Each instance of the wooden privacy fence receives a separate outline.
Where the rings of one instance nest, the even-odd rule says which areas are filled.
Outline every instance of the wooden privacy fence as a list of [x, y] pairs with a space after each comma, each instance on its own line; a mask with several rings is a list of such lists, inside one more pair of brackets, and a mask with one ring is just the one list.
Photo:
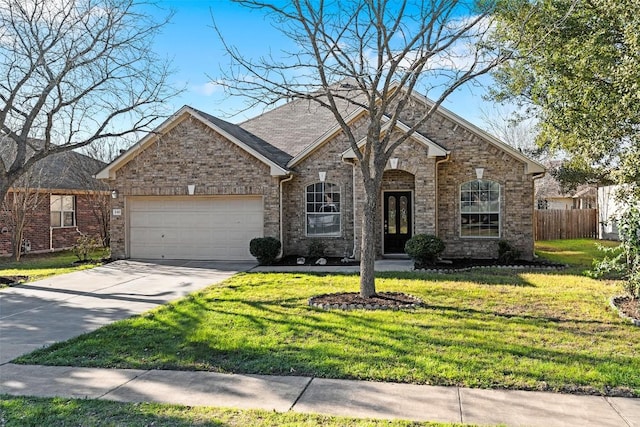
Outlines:
[[569, 210], [534, 210], [534, 240], [572, 239], [577, 238], [598, 238], [597, 225], [597, 209], [571, 209]]

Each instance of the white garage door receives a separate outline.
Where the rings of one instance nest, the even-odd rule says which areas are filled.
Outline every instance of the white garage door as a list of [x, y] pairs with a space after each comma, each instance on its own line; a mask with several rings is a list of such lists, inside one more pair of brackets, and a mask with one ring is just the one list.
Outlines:
[[263, 206], [261, 197], [247, 196], [223, 197], [206, 198], [186, 197], [151, 198], [128, 198], [130, 256], [134, 258], [163, 259], [239, 260], [254, 260], [249, 251], [249, 243], [252, 238], [263, 236]]

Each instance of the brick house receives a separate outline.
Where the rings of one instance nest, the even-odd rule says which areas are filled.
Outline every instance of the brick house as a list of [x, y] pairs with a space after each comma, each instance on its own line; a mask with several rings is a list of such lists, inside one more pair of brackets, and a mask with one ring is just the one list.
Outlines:
[[0, 210], [0, 256], [10, 256], [13, 251], [11, 239], [15, 218], [15, 203], [20, 203], [26, 216], [22, 245], [23, 253], [37, 253], [67, 249], [73, 246], [81, 234], [87, 234], [102, 238], [108, 229], [108, 216], [104, 217], [105, 205], [107, 215], [110, 196], [106, 185], [92, 176], [105, 167], [105, 163], [98, 161], [76, 152], [70, 151], [49, 156], [35, 164], [30, 173], [17, 182], [9, 191]]
[[[282, 240], [284, 255], [307, 255], [309, 243], [319, 239], [325, 243], [329, 255], [359, 257], [361, 215], [375, 215], [380, 232], [376, 250], [382, 256], [403, 253], [405, 240], [418, 233], [437, 234], [446, 244], [445, 257], [497, 258], [498, 240], [507, 240], [521, 250], [524, 258], [533, 258], [534, 180], [544, 174], [544, 167], [443, 108], [397, 149], [385, 169], [380, 207], [377, 212], [363, 212], [361, 175], [355, 156], [331, 112], [307, 101], [297, 99], [238, 125], [229, 123], [188, 106], [183, 107], [151, 133], [133, 146], [98, 174], [119, 197], [112, 199], [111, 241], [112, 256], [117, 258], [186, 259], [253, 259], [247, 250], [252, 237], [272, 236]], [[416, 93], [397, 127], [385, 131], [404, 132], [432, 102]], [[365, 110], [344, 103], [345, 114], [352, 129], [364, 139]]]

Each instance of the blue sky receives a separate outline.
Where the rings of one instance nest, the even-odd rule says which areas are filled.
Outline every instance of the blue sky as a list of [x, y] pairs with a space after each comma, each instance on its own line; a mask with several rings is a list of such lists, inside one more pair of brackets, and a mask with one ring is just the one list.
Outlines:
[[[271, 51], [277, 51], [289, 43], [259, 12], [251, 11], [223, 0], [163, 0], [158, 3], [161, 7], [174, 10], [175, 14], [171, 22], [156, 39], [156, 53], [171, 58], [176, 72], [172, 78], [174, 85], [187, 88], [182, 95], [171, 102], [170, 109], [175, 111], [186, 104], [233, 122], [240, 122], [262, 111], [256, 110], [238, 115], [231, 116], [243, 108], [245, 100], [241, 98], [227, 98], [221, 89], [210, 83], [211, 79], [219, 76], [221, 67], [229, 65], [229, 58], [225, 56], [223, 47], [212, 27], [212, 14], [224, 35], [227, 42], [237, 47], [246, 56], [256, 58]], [[492, 105], [482, 100], [483, 88], [468, 86], [457, 91], [445, 101], [444, 106], [448, 109], [477, 125], [484, 128], [482, 109], [489, 111]]]

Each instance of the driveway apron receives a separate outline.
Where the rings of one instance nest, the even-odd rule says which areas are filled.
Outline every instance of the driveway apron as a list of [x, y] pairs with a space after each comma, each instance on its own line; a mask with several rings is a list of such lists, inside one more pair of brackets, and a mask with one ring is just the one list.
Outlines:
[[19, 356], [45, 346], [77, 336], [118, 320], [127, 318], [186, 295], [192, 292], [223, 280], [240, 271], [246, 271], [256, 265], [250, 262], [174, 261], [147, 262], [143, 261], [121, 260], [96, 268], [53, 277], [1, 290], [0, 295], [0, 366]]

